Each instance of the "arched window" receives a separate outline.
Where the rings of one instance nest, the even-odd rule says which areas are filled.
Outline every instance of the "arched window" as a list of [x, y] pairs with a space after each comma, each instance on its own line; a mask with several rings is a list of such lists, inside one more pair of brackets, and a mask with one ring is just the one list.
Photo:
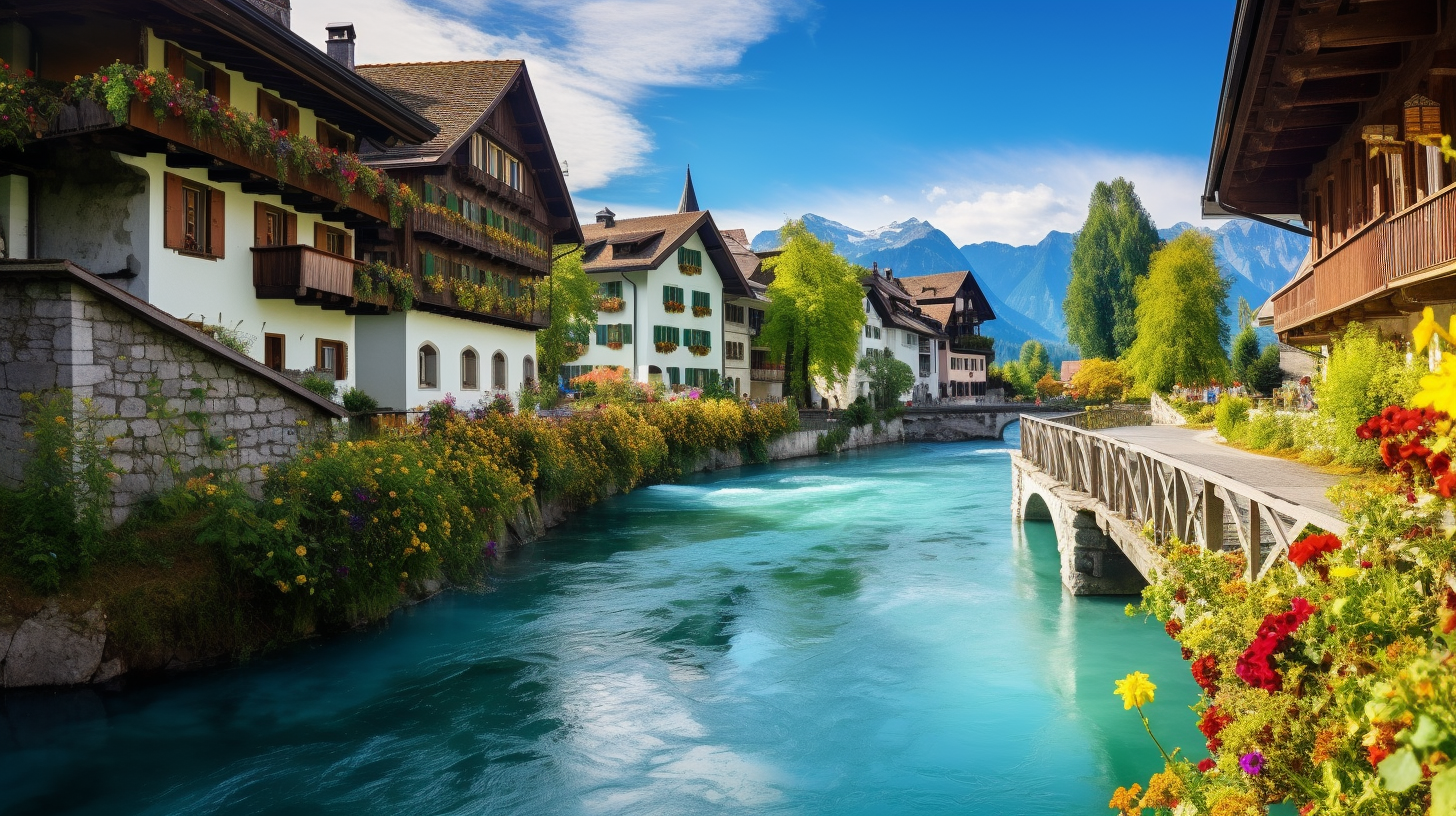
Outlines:
[[461, 390], [479, 390], [478, 354], [472, 349], [467, 348], [461, 354]]
[[438, 351], [433, 345], [426, 343], [419, 348], [418, 375], [419, 388], [439, 388], [439, 380]]
[[505, 356], [502, 352], [496, 351], [492, 358], [492, 385], [493, 389], [500, 391], [508, 390], [507, 379], [507, 362]]
[[533, 358], [529, 355], [524, 358], [523, 363], [522, 374], [523, 386], [529, 387], [534, 384], [536, 377], [535, 364]]

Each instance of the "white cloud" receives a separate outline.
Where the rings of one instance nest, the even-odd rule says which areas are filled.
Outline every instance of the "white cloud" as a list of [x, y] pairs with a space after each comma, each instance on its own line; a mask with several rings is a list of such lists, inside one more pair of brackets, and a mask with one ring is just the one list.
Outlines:
[[944, 188], [937, 185], [932, 188], [929, 193], [926, 194], [926, 201], [933, 203], [938, 199], [947, 195], [948, 191]]
[[[717, 84], [732, 81], [731, 72], [747, 48], [772, 34], [781, 20], [798, 13], [804, 0], [540, 0], [512, 3], [495, 0], [444, 0], [432, 7], [405, 0], [293, 0], [293, 30], [321, 44], [326, 23], [342, 18], [353, 19], [358, 36], [357, 59], [360, 63], [525, 58], [559, 159], [570, 161], [573, 190], [590, 190], [643, 166], [653, 147], [651, 132], [632, 114], [632, 107], [658, 88]], [[511, 30], [499, 27], [499, 20], [510, 20], [519, 27]]]
[[894, 199], [890, 196], [886, 194], [882, 194], [878, 200], [884, 204], [893, 204], [895, 203]]

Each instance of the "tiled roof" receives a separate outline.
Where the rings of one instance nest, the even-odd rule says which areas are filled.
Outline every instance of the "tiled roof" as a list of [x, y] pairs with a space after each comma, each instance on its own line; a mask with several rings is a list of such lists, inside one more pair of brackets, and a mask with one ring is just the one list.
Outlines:
[[[750, 292], [746, 278], [730, 250], [730, 243], [716, 227], [708, 210], [616, 220], [614, 226], [609, 229], [599, 222], [581, 225], [588, 252], [582, 266], [587, 273], [618, 272], [652, 269], [659, 267], [695, 233], [699, 235], [724, 284], [725, 292], [746, 297]], [[619, 236], [629, 238], [658, 235], [662, 237], [649, 239], [636, 253], [624, 254], [612, 247], [619, 242]]]
[[1075, 376], [1082, 366], [1082, 360], [1070, 360], [1061, 362], [1059, 380], [1064, 383], [1069, 383], [1074, 376]]
[[920, 307], [920, 311], [942, 324], [943, 326], [948, 324], [954, 309], [954, 305], [950, 303], [943, 304], [931, 304]]
[[746, 241], [746, 230], [739, 229], [737, 230], [722, 230], [721, 233], [730, 252], [745, 278], [751, 278], [759, 269], [761, 261], [748, 247]]
[[971, 274], [967, 271], [960, 271], [899, 279], [903, 287], [912, 298], [921, 299], [953, 298], [964, 283], [966, 276]]
[[730, 238], [746, 248], [750, 247], [750, 243], [745, 229], [725, 229], [720, 231], [725, 237]]
[[491, 60], [481, 61], [373, 64], [356, 66], [358, 73], [438, 126], [441, 130], [433, 139], [421, 145], [401, 145], [365, 155], [369, 159], [387, 161], [414, 159], [428, 160], [440, 157], [463, 137], [468, 134], [504, 93], [523, 66], [522, 60]]

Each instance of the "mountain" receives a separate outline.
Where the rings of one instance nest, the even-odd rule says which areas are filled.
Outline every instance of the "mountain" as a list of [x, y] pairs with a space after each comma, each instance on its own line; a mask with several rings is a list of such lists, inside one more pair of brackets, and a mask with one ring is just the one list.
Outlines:
[[969, 263], [980, 273], [985, 283], [1012, 308], [1036, 321], [1058, 339], [1065, 340], [1066, 327], [1061, 305], [1070, 279], [1070, 267], [1074, 236], [1064, 232], [1052, 231], [1038, 244], [1031, 246], [1013, 246], [1001, 243], [991, 242], [962, 246], [960, 250]]
[[[914, 218], [868, 231], [862, 231], [813, 214], [805, 214], [802, 219], [809, 231], [821, 240], [832, 242], [839, 254], [853, 263], [868, 267], [873, 264], [892, 269], [899, 278], [971, 269], [998, 318], [987, 326], [987, 333], [996, 339], [995, 351], [999, 360], [1015, 359], [1024, 341], [1035, 339], [1045, 344], [1054, 363], [1078, 357], [1075, 349], [1065, 344], [1065, 329], [1050, 329], [1043, 321], [1024, 314], [1003, 299], [999, 286], [988, 286], [987, 280], [945, 234], [929, 223]], [[764, 231], [755, 236], [751, 247], [756, 251], [774, 249], [780, 245], [778, 231]], [[1058, 299], [1055, 312], [1060, 322], [1060, 303]]]

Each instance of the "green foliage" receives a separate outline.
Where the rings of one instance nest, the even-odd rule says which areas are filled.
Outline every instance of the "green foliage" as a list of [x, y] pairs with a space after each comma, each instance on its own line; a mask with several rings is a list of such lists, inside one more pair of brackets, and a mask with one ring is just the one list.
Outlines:
[[1253, 414], [1241, 430], [1239, 437], [1236, 441], [1253, 450], [1272, 452], [1295, 449], [1297, 445], [1295, 417], [1291, 414], [1265, 410]]
[[597, 285], [585, 275], [582, 265], [582, 249], [578, 249], [556, 259], [552, 266], [552, 273], [545, 290], [550, 324], [536, 333], [538, 375], [545, 384], [543, 391], [546, 398], [554, 399], [557, 393], [556, 380], [561, 367], [578, 359], [587, 349], [591, 331], [596, 319], [595, 297]]
[[[885, 408], [898, 403], [901, 395], [911, 390], [915, 383], [915, 374], [908, 364], [888, 354], [874, 354], [863, 357], [859, 362], [857, 368], [868, 380], [871, 399], [875, 407]], [[860, 402], [862, 398], [857, 398], [855, 402]]]
[[[1249, 369], [1259, 358], [1260, 351], [1256, 333], [1253, 325], [1246, 325], [1233, 340], [1231, 359], [1231, 373], [1234, 380], [1242, 383], [1247, 384], [1250, 378]], [[1242, 305], [1243, 300], [1239, 298]]]
[[299, 381], [299, 385], [326, 399], [332, 400], [337, 397], [337, 382], [332, 375], [310, 370], [306, 372]]
[[203, 331], [225, 346], [244, 355], [250, 355], [252, 346], [256, 339], [254, 336], [240, 330], [242, 320], [230, 327], [222, 325], [204, 325]]
[[[1241, 334], [1244, 330], [1253, 328], [1255, 322], [1256, 312], [1244, 297], [1240, 296], [1237, 302], [1237, 321]], [[1255, 344], [1257, 347], [1257, 339]]]
[[1275, 389], [1281, 386], [1284, 380], [1284, 374], [1280, 366], [1280, 353], [1277, 345], [1273, 344], [1267, 346], [1255, 361], [1248, 367], [1247, 378], [1244, 383], [1259, 394], [1268, 395]]
[[1123, 361], [1136, 381], [1156, 391], [1167, 391], [1176, 383], [1200, 383], [1228, 378], [1228, 360], [1226, 354], [1229, 280], [1219, 273], [1211, 237], [1188, 230], [1153, 255], [1150, 273], [1137, 285], [1137, 336]]
[[817, 449], [822, 454], [835, 453], [850, 439], [850, 429], [842, 424], [831, 429], [817, 440]]
[[351, 413], [359, 413], [377, 410], [379, 406], [378, 401], [358, 387], [351, 387], [344, 391], [341, 397], [343, 406]]
[[1045, 399], [1061, 396], [1063, 392], [1063, 387], [1059, 380], [1055, 380], [1049, 372], [1042, 375], [1042, 377], [1035, 382], [1034, 389], [1038, 398]]
[[35, 590], [50, 593], [58, 591], [64, 577], [87, 572], [104, 542], [111, 506], [111, 479], [120, 473], [105, 454], [112, 441], [102, 437], [102, 424], [114, 417], [102, 416], [89, 399], [81, 399], [78, 413], [71, 391], [61, 390], [42, 395], [21, 393], [26, 453], [20, 490], [6, 499], [6, 524], [0, 526], [0, 548]]
[[841, 414], [839, 420], [841, 424], [850, 427], [860, 427], [875, 421], [875, 412], [866, 399], [862, 396], [857, 398]]
[[1247, 423], [1252, 402], [1244, 398], [1227, 397], [1219, 402], [1215, 408], [1214, 424], [1218, 432], [1224, 439], [1232, 441], [1238, 437], [1240, 426]]
[[1079, 346], [1084, 356], [1111, 359], [1121, 357], [1132, 345], [1138, 330], [1136, 284], [1148, 275], [1151, 256], [1161, 243], [1157, 231], [1135, 192], [1132, 183], [1120, 177], [1110, 182], [1098, 182], [1092, 193], [1087, 220], [1076, 238], [1071, 262], [1072, 274], [1063, 308], [1067, 320], [1069, 342]]
[[833, 244], [819, 240], [798, 220], [789, 220], [780, 231], [782, 254], [763, 263], [776, 276], [766, 292], [770, 302], [760, 338], [775, 358], [784, 360], [786, 374], [785, 393], [807, 405], [810, 383], [819, 383], [826, 391], [845, 381], [856, 364], [861, 330], [865, 322], [860, 270], [835, 253]]
[[1023, 343], [1018, 360], [1008, 362], [1001, 367], [1000, 374], [1013, 388], [1016, 393], [1024, 397], [1036, 397], [1036, 383], [1044, 376], [1050, 372], [1050, 359], [1044, 346], [1036, 340], [1029, 340]]
[[1419, 366], [1407, 364], [1401, 351], [1392, 343], [1383, 339], [1377, 331], [1352, 322], [1334, 342], [1324, 378], [1315, 380], [1315, 396], [1321, 418], [1326, 421], [1327, 436], [1326, 445], [1336, 461], [1344, 465], [1370, 467], [1381, 462], [1375, 441], [1359, 440], [1355, 428], [1388, 405], [1406, 404], [1418, 389], [1418, 381], [1423, 372]]
[[1078, 372], [1073, 376], [1069, 384], [1069, 392], [1073, 397], [1095, 403], [1111, 402], [1120, 399], [1129, 386], [1129, 379], [1121, 364], [1114, 360], [1092, 358], [1083, 360]]

